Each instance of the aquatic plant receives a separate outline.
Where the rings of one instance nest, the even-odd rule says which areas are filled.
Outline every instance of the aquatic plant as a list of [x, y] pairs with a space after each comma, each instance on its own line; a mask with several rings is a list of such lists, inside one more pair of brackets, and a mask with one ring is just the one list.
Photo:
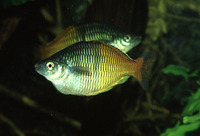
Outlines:
[[[173, 128], [167, 128], [165, 132], [160, 135], [163, 136], [184, 136], [188, 134], [189, 133], [193, 134], [195, 133], [197, 134], [196, 130], [197, 131], [199, 131], [200, 127], [200, 84], [199, 80], [196, 80], [196, 82], [199, 86], [199, 87], [195, 93], [195, 91], [191, 91], [191, 96], [188, 96], [187, 100], [187, 104], [184, 107], [181, 116], [182, 117], [176, 124]], [[163, 73], [168, 74], [172, 74], [176, 76], [183, 76], [185, 79], [190, 80], [195, 80], [190, 77], [198, 77], [199, 75], [200, 69], [197, 69], [191, 72], [191, 69], [188, 68], [180, 65], [174, 65], [172, 64], [162, 69]]]

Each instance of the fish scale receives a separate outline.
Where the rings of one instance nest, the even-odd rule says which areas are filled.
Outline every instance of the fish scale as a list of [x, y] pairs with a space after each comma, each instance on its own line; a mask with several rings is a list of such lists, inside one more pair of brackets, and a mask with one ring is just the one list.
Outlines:
[[[86, 65], [84, 65], [84, 69], [87, 71], [92, 72], [92, 76], [78, 75], [80, 76], [78, 84], [84, 84], [84, 80], [86, 80], [87, 84], [83, 87], [89, 92], [87, 93], [99, 93], [98, 90], [101, 90], [108, 87], [111, 83], [115, 82], [120, 81], [122, 76], [126, 76], [132, 72], [132, 69], [131, 70], [126, 66], [128, 61], [123, 61], [128, 59], [128, 57], [124, 54], [120, 54], [118, 50], [113, 50], [113, 47], [107, 45], [96, 43], [90, 42], [92, 43], [83, 43], [79, 46], [73, 46], [71, 50], [74, 50], [74, 53], [69, 52], [65, 58], [66, 60], [70, 60], [69, 63], [70, 67], [71, 66], [77, 67], [82, 66], [78, 63], [72, 63], [75, 62], [79, 62], [79, 58], [75, 55], [81, 55], [81, 60], [85, 60]], [[131, 68], [134, 64], [130, 59], [128, 64]], [[78, 54], [79, 50], [80, 50], [85, 53], [81, 54]], [[118, 71], [114, 71], [115, 67], [119, 67], [118, 68]], [[97, 92], [93, 92], [89, 90], [97, 90]], [[96, 65], [96, 69], [94, 69], [93, 65]], [[117, 66], [117, 64], [122, 64], [119, 66]], [[67, 56], [73, 56], [72, 58]], [[124, 71], [121, 74], [120, 71]], [[96, 89], [92, 89], [93, 86]], [[94, 80], [97, 78], [99, 80]], [[119, 53], [117, 55], [116, 51], [117, 52]], [[97, 59], [97, 63], [95, 63], [96, 61]], [[126, 62], [125, 64], [123, 63]]]

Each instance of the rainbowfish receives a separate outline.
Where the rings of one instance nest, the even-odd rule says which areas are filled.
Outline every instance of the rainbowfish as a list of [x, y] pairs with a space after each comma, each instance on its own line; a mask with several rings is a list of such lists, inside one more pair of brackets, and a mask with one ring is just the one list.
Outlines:
[[131, 76], [135, 77], [146, 91], [148, 87], [147, 81], [145, 77], [146, 57], [141, 57], [135, 60], [131, 59], [129, 56], [118, 49], [112, 46], [102, 43], [95, 41], [91, 42], [80, 42], [66, 48], [58, 52], [50, 57], [39, 62], [35, 64], [35, 70], [40, 74], [53, 83], [53, 84], [57, 90], [64, 94], [79, 95], [89, 96], [98, 94], [109, 90], [116, 85], [123, 83]]
[[75, 43], [77, 43], [83, 41], [98, 41], [104, 43], [106, 43], [115, 47], [126, 53], [141, 42], [141, 36], [131, 34], [124, 32], [116, 27], [97, 22], [93, 22], [91, 23], [79, 24], [70, 26], [63, 31], [59, 36], [52, 41], [49, 45], [45, 46], [40, 46], [40, 58], [43, 59], [47, 58], [59, 51]]

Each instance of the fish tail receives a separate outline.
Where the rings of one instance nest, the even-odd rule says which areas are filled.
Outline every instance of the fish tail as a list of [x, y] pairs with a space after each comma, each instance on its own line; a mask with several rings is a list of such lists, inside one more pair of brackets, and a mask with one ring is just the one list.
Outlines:
[[144, 90], [147, 91], [149, 86], [148, 82], [147, 73], [148, 65], [150, 61], [150, 52], [146, 52], [148, 53], [144, 53], [142, 56], [135, 60], [136, 66], [136, 70], [133, 74], [133, 76], [137, 79]]

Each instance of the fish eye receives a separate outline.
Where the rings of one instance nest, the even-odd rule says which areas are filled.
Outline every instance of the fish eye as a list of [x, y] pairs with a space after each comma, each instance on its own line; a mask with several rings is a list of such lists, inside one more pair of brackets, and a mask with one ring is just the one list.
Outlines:
[[131, 36], [130, 35], [126, 35], [125, 37], [124, 35], [124, 39], [127, 43], [128, 42], [131, 40]]
[[52, 62], [48, 62], [46, 65], [50, 71], [53, 70], [54, 66], [54, 63]]

